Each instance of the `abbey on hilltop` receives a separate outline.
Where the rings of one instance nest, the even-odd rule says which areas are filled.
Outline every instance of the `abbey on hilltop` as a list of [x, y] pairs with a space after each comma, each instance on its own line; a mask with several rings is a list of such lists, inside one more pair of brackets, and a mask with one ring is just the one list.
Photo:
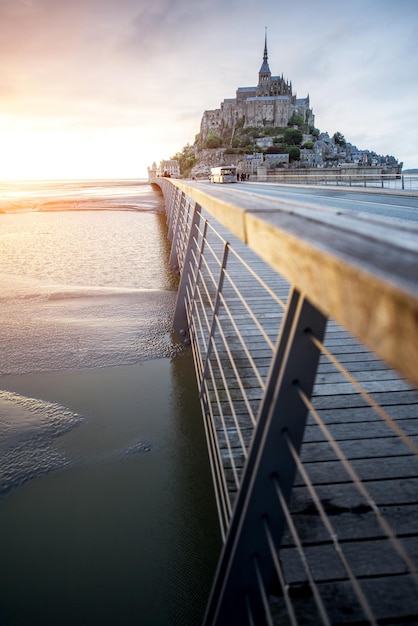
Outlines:
[[302, 171], [306, 172], [310, 168], [339, 168], [339, 173], [359, 173], [361, 168], [366, 168], [369, 175], [374, 167], [374, 173], [399, 174], [403, 168], [392, 155], [381, 156], [367, 149], [359, 149], [347, 141], [341, 133], [337, 132], [332, 136], [315, 128], [315, 120], [308, 95], [304, 98], [297, 98], [292, 89], [292, 83], [279, 76], [272, 76], [268, 61], [267, 32], [265, 36], [263, 59], [259, 72], [258, 85], [250, 87], [238, 87], [235, 98], [225, 99], [218, 109], [204, 111], [201, 121], [200, 130], [193, 145], [188, 144], [170, 159], [148, 168], [148, 176], [200, 177], [207, 177], [212, 167], [234, 163], [242, 174], [256, 175], [258, 180], [280, 173]]
[[263, 60], [259, 73], [258, 85], [251, 87], [239, 87], [236, 92], [236, 97], [224, 100], [219, 109], [205, 111], [201, 120], [200, 133], [200, 142], [204, 141], [209, 133], [218, 133], [227, 128], [234, 129], [237, 123], [243, 123], [243, 127], [258, 127], [268, 125], [275, 127], [286, 127], [293, 114], [301, 116], [306, 124], [314, 126], [314, 116], [309, 101], [309, 95], [305, 98], [298, 98], [292, 91], [292, 85], [281, 76], [272, 76], [268, 62], [267, 39], [266, 33]]

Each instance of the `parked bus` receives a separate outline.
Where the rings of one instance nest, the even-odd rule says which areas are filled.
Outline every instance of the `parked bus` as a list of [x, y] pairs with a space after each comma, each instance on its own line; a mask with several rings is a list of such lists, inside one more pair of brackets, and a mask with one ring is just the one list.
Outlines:
[[237, 168], [234, 166], [223, 166], [211, 168], [210, 182], [215, 183], [226, 183], [237, 182]]

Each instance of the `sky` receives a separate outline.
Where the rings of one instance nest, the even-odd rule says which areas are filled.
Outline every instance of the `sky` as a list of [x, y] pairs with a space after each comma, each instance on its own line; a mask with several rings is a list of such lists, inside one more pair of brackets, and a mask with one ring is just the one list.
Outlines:
[[213, 0], [209, 3], [187, 0], [0, 0], [0, 179], [105, 178], [145, 178], [150, 164], [169, 158], [195, 140], [204, 110], [218, 108], [225, 98], [234, 98], [237, 87], [256, 86], [263, 56], [265, 30], [267, 26], [268, 59], [271, 72], [292, 82], [293, 92], [303, 98], [309, 93], [317, 128], [331, 135], [338, 131], [359, 148], [395, 156], [407, 168], [418, 167], [418, 0], [302, 0], [295, 2], [276, 0]]

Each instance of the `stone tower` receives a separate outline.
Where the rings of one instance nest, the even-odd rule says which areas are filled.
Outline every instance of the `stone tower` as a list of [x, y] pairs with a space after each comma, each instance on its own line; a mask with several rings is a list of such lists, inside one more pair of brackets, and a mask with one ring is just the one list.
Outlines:
[[238, 87], [235, 98], [227, 98], [221, 104], [220, 108], [205, 111], [201, 120], [200, 133], [200, 141], [203, 142], [209, 133], [222, 133], [227, 129], [235, 129], [237, 124], [241, 124], [244, 128], [270, 126], [282, 128], [286, 127], [293, 114], [300, 116], [307, 125], [314, 125], [314, 115], [310, 106], [309, 97], [299, 99], [293, 92], [292, 83], [287, 81], [282, 76], [272, 76], [268, 61], [267, 33], [266, 29], [262, 64], [259, 73], [258, 86]]

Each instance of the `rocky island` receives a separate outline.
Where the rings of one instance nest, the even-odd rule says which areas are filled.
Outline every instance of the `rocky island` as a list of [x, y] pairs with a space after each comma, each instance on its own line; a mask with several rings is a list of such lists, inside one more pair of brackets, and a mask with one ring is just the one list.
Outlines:
[[226, 98], [217, 109], [205, 111], [201, 119], [200, 130], [193, 145], [187, 144], [180, 152], [148, 169], [149, 176], [164, 176], [205, 178], [209, 175], [211, 167], [230, 164], [236, 165], [240, 173], [263, 180], [288, 172], [293, 176], [298, 173], [306, 175], [309, 170], [318, 172], [318, 168], [339, 168], [341, 173], [389, 175], [402, 173], [402, 165], [391, 155], [381, 156], [370, 150], [361, 150], [347, 141], [342, 133], [338, 132], [331, 136], [315, 127], [315, 119], [309, 96], [299, 99], [293, 91], [292, 84], [282, 76], [272, 76], [269, 65], [266, 34], [262, 62], [256, 87], [238, 87], [235, 98]]

